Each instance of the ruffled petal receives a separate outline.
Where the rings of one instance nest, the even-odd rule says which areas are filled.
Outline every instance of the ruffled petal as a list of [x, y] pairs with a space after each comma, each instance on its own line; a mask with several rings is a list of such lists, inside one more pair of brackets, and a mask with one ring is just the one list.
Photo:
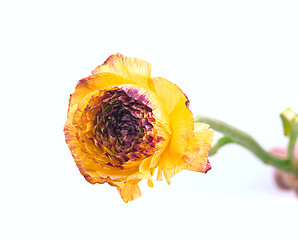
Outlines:
[[87, 94], [96, 90], [102, 90], [106, 88], [123, 84], [132, 84], [136, 83], [132, 81], [121, 76], [111, 73], [99, 73], [101, 74], [96, 74], [80, 80], [77, 85], [73, 94], [71, 95], [70, 100], [69, 107], [80, 102]]
[[93, 74], [101, 73], [104, 72], [113, 73], [135, 82], [138, 86], [143, 86], [151, 76], [151, 64], [139, 59], [126, 57], [121, 54], [115, 54], [111, 56], [105, 61], [105, 63], [99, 66], [92, 71]]
[[[181, 97], [179, 101], [173, 110], [170, 115], [170, 124], [172, 131], [171, 139], [169, 145], [165, 151], [162, 155], [160, 160], [158, 166], [163, 172], [166, 179], [169, 184], [169, 179], [184, 168], [186, 167], [185, 163], [182, 159], [183, 156], [188, 147], [189, 142], [189, 138], [193, 135], [193, 118], [192, 114], [189, 109], [185, 105], [185, 98]], [[159, 174], [158, 180], [162, 174]]]
[[85, 128], [88, 128], [88, 122], [86, 119], [86, 112], [89, 108], [89, 103], [93, 106], [92, 101], [96, 102], [97, 97], [100, 96], [101, 91], [96, 90], [86, 95], [80, 103], [70, 108], [64, 130], [65, 131], [66, 141], [71, 151], [77, 166], [88, 182], [93, 183], [98, 183], [109, 182], [110, 180], [117, 181], [122, 181], [132, 174], [138, 171], [140, 163], [134, 162], [127, 164], [121, 169], [117, 166], [110, 163], [112, 161], [89, 139]]
[[102, 183], [106, 181], [106, 179], [100, 176], [96, 171], [97, 168], [98, 170], [98, 165], [91, 159], [85, 156], [85, 155], [82, 150], [81, 145], [76, 136], [77, 132], [77, 130], [72, 123], [72, 118], [74, 114], [77, 109], [78, 105], [76, 104], [69, 110], [68, 115], [67, 121], [65, 125], [64, 129], [66, 140], [67, 143], [78, 168], [87, 181], [92, 184], [97, 183]]
[[151, 68], [151, 64], [136, 58], [127, 58], [120, 54], [117, 54], [110, 56], [104, 64], [99, 66], [92, 71], [93, 75], [86, 78], [80, 80], [77, 85], [75, 91], [72, 95], [70, 101], [70, 107], [74, 104], [80, 102], [85, 95], [95, 90], [100, 90], [107, 87], [111, 86], [115, 86], [123, 84], [133, 84], [150, 90], [150, 86], [147, 84], [150, 82]]
[[162, 180], [162, 171], [168, 184], [170, 184], [170, 178], [171, 178], [176, 174], [182, 170], [186, 167], [186, 163], [180, 158], [173, 158], [170, 151], [166, 150], [161, 156], [161, 158], [158, 165], [159, 169], [157, 180]]
[[209, 125], [204, 123], [197, 123], [196, 121], [195, 126], [194, 133], [195, 137], [191, 137], [189, 143], [187, 150], [183, 156], [183, 160], [188, 164], [186, 168], [187, 170], [191, 170], [193, 171], [206, 173], [207, 171], [211, 169], [210, 162], [209, 164], [208, 158], [208, 154], [211, 147], [211, 143], [213, 138], [213, 130], [209, 128]]

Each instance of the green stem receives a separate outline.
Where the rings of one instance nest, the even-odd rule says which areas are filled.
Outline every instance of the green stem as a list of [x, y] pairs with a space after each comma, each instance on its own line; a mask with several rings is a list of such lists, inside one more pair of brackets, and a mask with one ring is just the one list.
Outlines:
[[217, 141], [212, 147], [209, 152], [209, 156], [211, 156], [217, 153], [218, 150], [225, 145], [230, 143], [234, 143], [232, 142], [234, 141], [229, 138], [225, 136], [224, 136], [219, 139]]
[[289, 159], [293, 164], [295, 161], [295, 151], [294, 151], [297, 139], [298, 133], [298, 118], [294, 120], [293, 121], [290, 133], [289, 134], [288, 152]]
[[261, 160], [265, 163], [274, 166], [279, 169], [285, 171], [291, 172], [298, 176], [297, 170], [293, 169], [290, 162], [288, 158], [282, 158], [274, 155], [266, 151], [249, 135], [244, 132], [233, 127], [221, 121], [211, 118], [204, 116], [195, 116], [195, 122], [203, 122], [211, 125], [211, 128], [223, 134], [225, 136], [218, 141], [214, 146], [215, 149], [211, 149], [211, 154], [216, 153], [219, 148], [229, 143], [235, 143], [240, 145], [244, 147], [250, 151]]

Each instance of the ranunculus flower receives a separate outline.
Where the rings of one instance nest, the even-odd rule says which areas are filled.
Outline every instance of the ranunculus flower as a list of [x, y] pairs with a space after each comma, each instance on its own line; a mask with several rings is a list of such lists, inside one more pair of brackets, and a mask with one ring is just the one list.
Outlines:
[[64, 130], [67, 143], [78, 168], [89, 183], [106, 183], [116, 186], [124, 201], [130, 201], [140, 196], [139, 181], [143, 179], [148, 179], [148, 185], [153, 186], [152, 177], [157, 166], [158, 168], [157, 179], [162, 181], [162, 173], [168, 183], [175, 174], [184, 169], [205, 173], [211, 168], [207, 158], [213, 136], [213, 132], [208, 125], [201, 123], [194, 123], [193, 116], [189, 108], [189, 102], [186, 96], [176, 85], [165, 79], [157, 77], [151, 78], [151, 64], [135, 58], [129, 58], [116, 54], [109, 57], [104, 64], [99, 66], [92, 71], [92, 75], [79, 81], [74, 92], [70, 97], [67, 119]]

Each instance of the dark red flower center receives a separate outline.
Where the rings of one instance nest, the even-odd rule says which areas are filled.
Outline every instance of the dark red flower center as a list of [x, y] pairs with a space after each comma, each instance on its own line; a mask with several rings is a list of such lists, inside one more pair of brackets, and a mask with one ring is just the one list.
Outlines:
[[94, 116], [93, 130], [92, 132], [95, 143], [99, 148], [103, 149], [106, 155], [115, 162], [120, 165], [130, 160], [141, 160], [152, 155], [154, 151], [156, 135], [156, 132], [154, 128], [155, 120], [152, 113], [152, 109], [139, 101], [132, 98], [127, 95], [124, 90], [120, 89], [107, 90], [101, 99], [100, 105]]

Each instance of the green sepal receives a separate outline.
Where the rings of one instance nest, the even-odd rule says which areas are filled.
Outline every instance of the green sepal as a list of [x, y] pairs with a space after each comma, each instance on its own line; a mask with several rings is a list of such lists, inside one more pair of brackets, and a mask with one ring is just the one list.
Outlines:
[[295, 151], [296, 143], [298, 135], [298, 115], [293, 112], [290, 108], [286, 108], [280, 115], [283, 123], [284, 129], [284, 133], [286, 137], [287, 135], [289, 139], [288, 148], [288, 158], [290, 162], [295, 162]]
[[298, 120], [298, 115], [293, 112], [290, 108], [286, 108], [280, 115], [283, 125], [284, 130], [284, 134], [285, 136], [289, 136], [291, 132], [292, 128], [296, 121], [297, 118]]

